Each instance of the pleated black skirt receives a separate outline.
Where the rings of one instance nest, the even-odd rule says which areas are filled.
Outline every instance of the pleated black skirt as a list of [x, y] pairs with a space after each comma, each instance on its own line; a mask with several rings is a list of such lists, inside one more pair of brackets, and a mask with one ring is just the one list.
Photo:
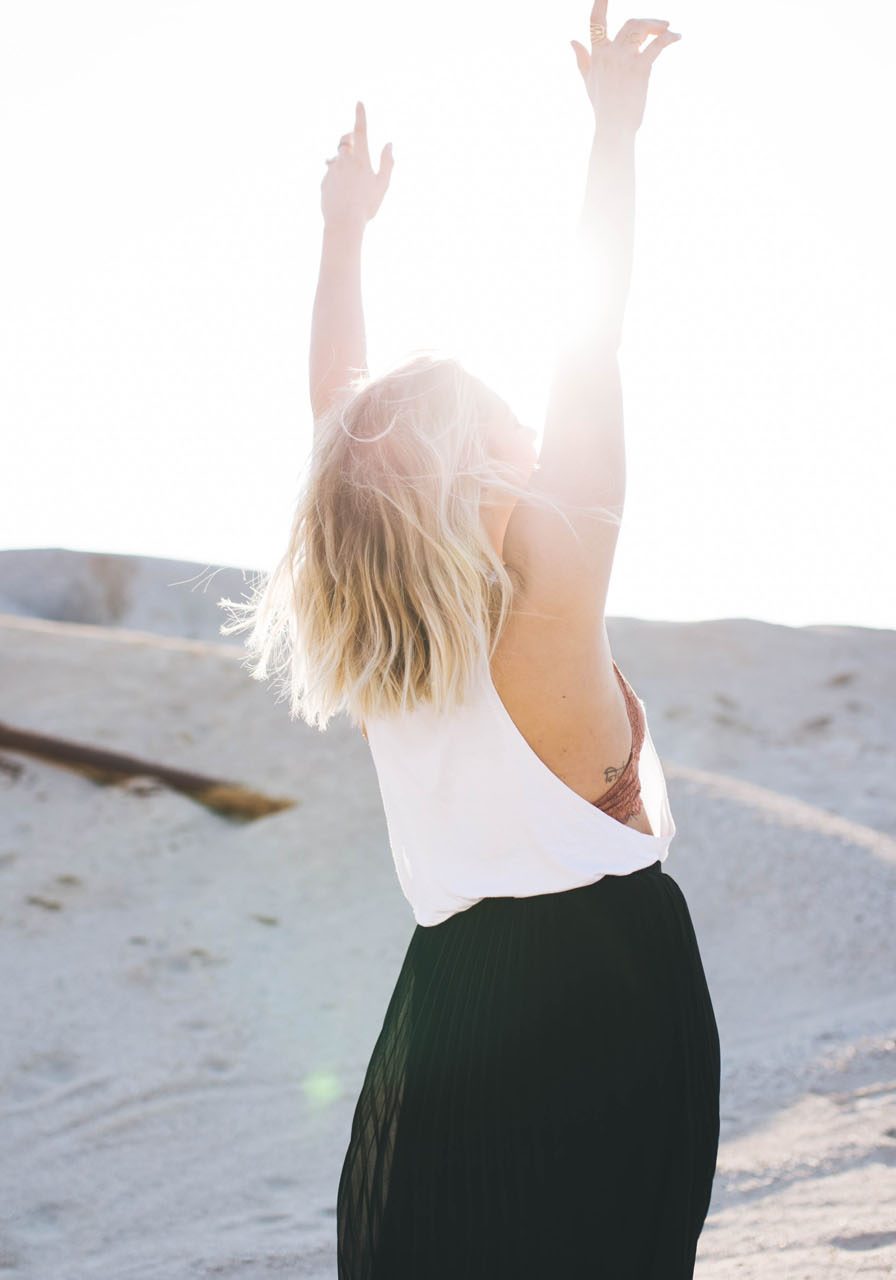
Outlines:
[[658, 863], [626, 876], [607, 876], [582, 888], [524, 898], [488, 898], [435, 926], [414, 930], [357, 1100], [337, 1195], [338, 1280], [683, 1280], [693, 1276], [697, 1243], [709, 1207], [719, 1140], [720, 1047], [716, 1021], [689, 910], [677, 882]]

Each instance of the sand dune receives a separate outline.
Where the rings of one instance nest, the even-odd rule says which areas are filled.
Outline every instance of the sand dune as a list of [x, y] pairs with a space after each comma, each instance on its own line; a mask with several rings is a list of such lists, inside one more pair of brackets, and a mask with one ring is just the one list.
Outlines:
[[49, 620], [119, 627], [181, 638], [220, 640], [219, 627], [225, 616], [214, 604], [222, 595], [237, 599], [248, 592], [249, 581], [256, 571], [152, 557], [78, 551], [61, 548], [0, 550], [0, 612]]
[[[355, 1097], [414, 923], [394, 875], [369, 749], [343, 717], [322, 734], [297, 722], [240, 668], [241, 647], [214, 639], [223, 616], [214, 601], [243, 591], [240, 570], [223, 571], [203, 593], [165, 583], [201, 577], [206, 566], [57, 552], [6, 552], [0, 559], [0, 720], [219, 777], [296, 801], [294, 807], [249, 823], [235, 822], [145, 777], [105, 786], [65, 767], [0, 747], [0, 952], [4, 972], [0, 1107], [5, 1143], [0, 1168], [0, 1271], [40, 1280], [335, 1275], [335, 1192]], [[692, 907], [722, 1040], [722, 1141], [713, 1201], [698, 1253], [697, 1275], [708, 1278], [886, 1275], [896, 1270], [896, 694], [894, 633], [841, 627], [786, 628], [740, 619], [676, 625], [619, 618], [608, 624], [615, 655], [647, 706], [678, 828], [665, 869], [679, 881]], [[117, 604], [95, 584], [118, 582]]]

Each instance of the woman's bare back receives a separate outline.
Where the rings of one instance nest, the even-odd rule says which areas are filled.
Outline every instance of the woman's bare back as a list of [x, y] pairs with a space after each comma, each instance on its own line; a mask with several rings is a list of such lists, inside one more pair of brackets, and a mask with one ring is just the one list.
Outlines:
[[[630, 757], [633, 743], [632, 728], [624, 695], [615, 672], [603, 616], [544, 617], [521, 588], [491, 664], [492, 680], [503, 704], [523, 738], [551, 772], [588, 802], [597, 803], [609, 790]], [[627, 823], [646, 834], [654, 834], [643, 808]]]

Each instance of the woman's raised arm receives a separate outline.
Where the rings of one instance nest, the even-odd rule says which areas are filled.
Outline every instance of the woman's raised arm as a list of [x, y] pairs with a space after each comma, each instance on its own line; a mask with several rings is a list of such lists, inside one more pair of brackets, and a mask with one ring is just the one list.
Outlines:
[[366, 223], [376, 215], [390, 183], [393, 162], [391, 142], [383, 148], [378, 174], [372, 170], [368, 147], [366, 113], [362, 101], [357, 103], [354, 129], [341, 137], [336, 157], [327, 160], [328, 170], [321, 184], [321, 207], [324, 219], [320, 272], [314, 301], [309, 362], [310, 393], [314, 420], [321, 416], [334, 399], [356, 375], [366, 371], [366, 341], [361, 288], [361, 250]]
[[661, 50], [679, 38], [662, 19], [630, 19], [611, 40], [606, 31], [607, 0], [596, 0], [591, 13], [591, 52], [573, 40], [578, 67], [594, 111], [595, 129], [588, 166], [585, 199], [577, 234], [561, 342], [552, 384], [540, 457], [530, 487], [546, 491], [563, 503], [580, 540], [575, 543], [559, 519], [521, 501], [510, 516], [504, 540], [505, 557], [518, 565], [530, 589], [548, 606], [567, 603], [590, 613], [603, 611], [619, 526], [579, 509], [606, 507], [621, 517], [626, 483], [622, 396], [617, 354], [631, 276], [635, 195], [635, 138], [643, 117], [650, 70]]

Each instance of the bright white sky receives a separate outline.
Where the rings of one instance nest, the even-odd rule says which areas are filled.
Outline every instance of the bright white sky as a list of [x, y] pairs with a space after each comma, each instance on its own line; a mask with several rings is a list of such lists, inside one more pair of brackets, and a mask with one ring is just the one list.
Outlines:
[[[0, 24], [0, 419], [4, 441], [0, 546], [59, 546], [270, 568], [283, 549], [310, 427], [306, 361], [321, 236], [320, 181], [360, 97], [366, 103], [373, 162], [390, 139], [396, 156], [391, 192], [366, 233], [364, 279], [369, 359], [375, 373], [420, 345], [452, 350], [540, 430], [547, 401], [559, 311], [558, 270], [581, 206], [592, 123], [569, 39], [588, 40], [589, 0], [457, 0], [448, 8], [396, 0], [305, 5], [295, 0], [34, 0], [4, 7]], [[746, 616], [793, 625], [824, 622], [896, 628], [894, 570], [896, 206], [893, 178], [895, 8], [869, 0], [856, 12], [825, 0], [785, 0], [771, 9], [676, 0], [667, 9], [627, 10], [610, 0], [610, 34], [629, 16], [665, 17], [684, 37], [657, 60], [637, 149], [637, 240], [622, 352], [629, 468], [627, 507], [608, 604], [610, 614], [679, 620]]]

